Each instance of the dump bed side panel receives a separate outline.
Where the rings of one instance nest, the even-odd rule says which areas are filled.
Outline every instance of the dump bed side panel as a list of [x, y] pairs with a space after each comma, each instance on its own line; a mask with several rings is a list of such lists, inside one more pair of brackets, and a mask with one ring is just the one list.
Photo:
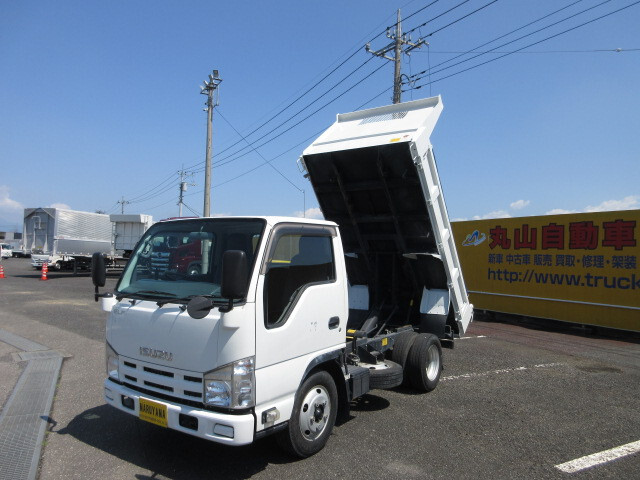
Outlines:
[[423, 193], [426, 201], [432, 228], [439, 254], [447, 276], [447, 287], [450, 293], [456, 321], [460, 327], [463, 333], [473, 318], [473, 305], [470, 304], [456, 248], [435, 160], [431, 145], [427, 143], [425, 154], [419, 155], [419, 144], [426, 145], [424, 137], [412, 145], [412, 151], [413, 159], [420, 177]]
[[[303, 153], [303, 163], [326, 219], [334, 221], [340, 226], [345, 252], [358, 254], [359, 264], [355, 271], [363, 278], [384, 274], [397, 277], [396, 283], [407, 289], [422, 288], [448, 290], [459, 334], [464, 333], [472, 315], [455, 247], [429, 138], [442, 108], [439, 97], [343, 115]], [[386, 268], [384, 263], [389, 255], [413, 261], [395, 261]]]

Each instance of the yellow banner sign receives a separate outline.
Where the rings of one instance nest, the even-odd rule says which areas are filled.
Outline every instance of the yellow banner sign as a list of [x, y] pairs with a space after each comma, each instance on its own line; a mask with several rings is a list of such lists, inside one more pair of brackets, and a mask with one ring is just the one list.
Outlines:
[[640, 224], [640, 210], [621, 211], [453, 222], [453, 230], [465, 280], [474, 308], [640, 331], [640, 271], [639, 267], [640, 247], [638, 243]]

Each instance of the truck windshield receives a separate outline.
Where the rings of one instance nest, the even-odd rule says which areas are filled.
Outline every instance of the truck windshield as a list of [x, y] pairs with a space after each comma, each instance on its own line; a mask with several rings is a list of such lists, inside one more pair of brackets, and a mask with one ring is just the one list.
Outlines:
[[210, 296], [214, 300], [223, 300], [220, 296], [220, 286], [222, 270], [222, 257], [226, 250], [241, 250], [245, 252], [249, 266], [253, 265], [257, 249], [265, 227], [265, 221], [260, 219], [207, 219], [160, 222], [152, 226], [138, 244], [127, 265], [116, 288], [116, 295], [137, 298], [150, 298], [156, 300], [185, 300], [198, 295]]

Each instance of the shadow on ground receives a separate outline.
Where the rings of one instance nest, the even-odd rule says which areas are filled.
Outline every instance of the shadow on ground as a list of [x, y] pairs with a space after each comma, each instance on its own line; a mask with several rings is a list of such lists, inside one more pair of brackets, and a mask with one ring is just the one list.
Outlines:
[[138, 466], [143, 472], [134, 476], [140, 480], [155, 478], [159, 476], [174, 479], [202, 479], [207, 478], [246, 479], [265, 469], [269, 463], [287, 463], [295, 460], [288, 457], [275, 445], [272, 438], [264, 439], [248, 446], [238, 447], [228, 447], [146, 423], [106, 405], [102, 405], [85, 411], [78, 415], [65, 428], [53, 428], [50, 433], [56, 435], [69, 435], [122, 461]]

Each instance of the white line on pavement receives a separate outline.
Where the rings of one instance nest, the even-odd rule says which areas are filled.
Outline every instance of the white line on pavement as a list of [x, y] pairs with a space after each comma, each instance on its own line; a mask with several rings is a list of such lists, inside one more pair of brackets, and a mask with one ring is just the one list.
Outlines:
[[640, 441], [630, 443], [604, 451], [589, 455], [561, 464], [554, 466], [558, 469], [567, 473], [574, 473], [602, 464], [610, 462], [635, 453], [640, 452]]
[[484, 335], [480, 335], [476, 336], [467, 336], [459, 338], [458, 340], [474, 339], [481, 338], [488, 338]]
[[565, 365], [564, 363], [550, 363], [548, 364], [542, 364], [534, 365], [530, 367], [524, 367], [526, 366], [505, 369], [501, 369], [490, 371], [485, 372], [471, 373], [459, 375], [447, 376], [441, 378], [442, 381], [447, 380], [453, 380], [462, 379], [483, 377], [491, 375], [511, 373], [516, 372], [534, 369], [544, 368], [548, 368]]

